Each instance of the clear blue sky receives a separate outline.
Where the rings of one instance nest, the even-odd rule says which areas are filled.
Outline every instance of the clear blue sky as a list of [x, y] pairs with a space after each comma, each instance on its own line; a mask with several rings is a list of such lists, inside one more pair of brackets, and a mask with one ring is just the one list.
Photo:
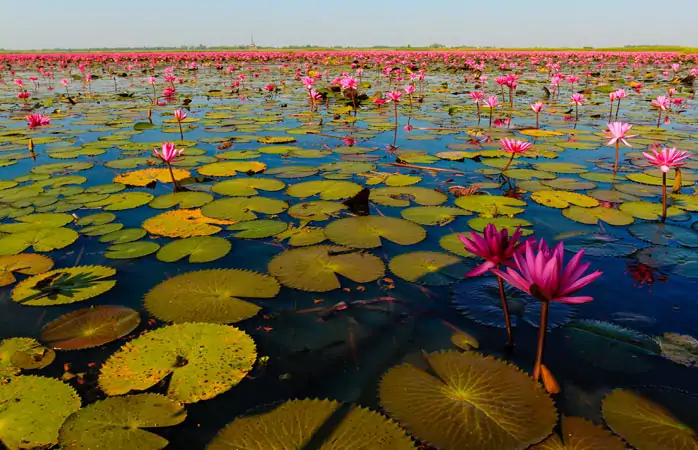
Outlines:
[[258, 45], [275, 46], [308, 44], [353, 46], [404, 45], [422, 46], [431, 44], [517, 47], [530, 46], [610, 46], [634, 44], [665, 44], [698, 46], [698, 28], [695, 24], [698, 0], [442, 0], [428, 1], [404, 0], [169, 0], [3, 0], [0, 9], [0, 48], [19, 49], [94, 47], [208, 45], [233, 45], [248, 44], [252, 33]]

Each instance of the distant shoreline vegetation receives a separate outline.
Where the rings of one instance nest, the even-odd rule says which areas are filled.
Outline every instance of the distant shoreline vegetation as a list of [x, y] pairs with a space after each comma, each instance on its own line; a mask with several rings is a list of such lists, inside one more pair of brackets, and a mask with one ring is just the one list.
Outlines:
[[669, 45], [630, 45], [618, 47], [523, 47], [463, 46], [449, 47], [435, 43], [428, 46], [417, 47], [407, 46], [399, 47], [378, 45], [367, 47], [321, 46], [312, 45], [298, 46], [267, 47], [259, 46], [252, 49], [248, 46], [202, 46], [156, 47], [127, 47], [105, 48], [52, 48], [29, 50], [0, 49], [0, 53], [13, 53], [18, 54], [29, 53], [117, 53], [170, 52], [246, 52], [250, 51], [261, 52], [306, 51], [539, 51], [610, 52], [673, 52], [685, 54], [698, 53], [698, 47], [677, 46]]

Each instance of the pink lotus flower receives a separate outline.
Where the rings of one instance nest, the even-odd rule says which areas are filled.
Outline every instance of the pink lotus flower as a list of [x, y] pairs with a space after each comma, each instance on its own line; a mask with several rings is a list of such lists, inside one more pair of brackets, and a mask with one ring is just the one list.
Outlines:
[[46, 126], [50, 124], [50, 118], [46, 116], [39, 114], [32, 114], [25, 117], [27, 121], [29, 128], [33, 128], [37, 127]]
[[15, 79], [14, 82], [15, 85], [21, 89], [22, 88], [24, 83], [22, 79]]
[[506, 152], [514, 154], [520, 154], [532, 148], [533, 144], [525, 141], [506, 138], [500, 140], [500, 144]]
[[589, 302], [594, 299], [589, 296], [573, 296], [577, 291], [593, 282], [603, 274], [599, 270], [583, 276], [589, 267], [590, 263], [580, 263], [584, 253], [584, 249], [574, 255], [565, 266], [564, 259], [564, 243], [560, 242], [554, 249], [550, 250], [542, 238], [535, 249], [535, 242], [526, 241], [523, 252], [517, 252], [513, 254], [514, 264], [505, 271], [495, 269], [491, 271], [501, 277], [507, 282], [518, 289], [531, 295], [541, 301], [547, 302], [551, 301], [572, 304], [579, 304]]
[[573, 104], [580, 106], [584, 103], [586, 97], [582, 94], [576, 93], [571, 95], [571, 99]]
[[62, 79], [61, 78], [60, 84], [64, 86], [65, 87], [67, 87], [69, 83], [68, 79], [64, 79], [66, 78]]
[[657, 166], [664, 173], [668, 173], [671, 168], [679, 168], [686, 164], [685, 160], [689, 157], [689, 153], [686, 151], [680, 151], [675, 148], [663, 148], [660, 153], [655, 149], [652, 150], [653, 154], [643, 152], [643, 154], [648, 161], [650, 165]]
[[186, 119], [188, 115], [186, 111], [180, 109], [176, 109], [178, 110], [175, 110], [173, 115], [178, 122], [182, 122], [185, 118]]
[[148, 83], [152, 85], [155, 85], [157, 80], [154, 76], [152, 76], [148, 78]]
[[667, 109], [669, 105], [669, 98], [665, 96], [657, 96], [656, 99], [652, 100], [651, 104], [653, 107], [663, 111], [667, 110]]
[[169, 88], [164, 89], [162, 94], [163, 94], [164, 97], [172, 97], [175, 95], [176, 91], [176, 89], [172, 87], [167, 87]]
[[388, 100], [381, 98], [375, 98], [373, 101], [373, 103], [379, 106], [381, 106], [388, 102]]
[[476, 102], [476, 103], [482, 100], [485, 96], [484, 92], [478, 91], [474, 91], [469, 93], [470, 98]]
[[272, 92], [276, 90], [276, 85], [274, 84], [269, 83], [264, 86], [264, 90], [265, 90], [268, 92]]
[[21, 91], [15, 96], [19, 99], [25, 100], [25, 101], [31, 97], [31, 93], [27, 91]]
[[471, 231], [470, 238], [462, 234], [458, 235], [459, 240], [463, 243], [465, 250], [486, 260], [477, 267], [466, 274], [467, 277], [479, 276], [503, 264], [508, 266], [512, 263], [514, 255], [519, 249], [522, 243], [518, 241], [522, 235], [519, 227], [510, 238], [506, 227], [498, 231], [495, 225], [490, 223], [485, 228], [483, 235]]
[[158, 152], [158, 148], [153, 149], [154, 154], [164, 162], [171, 164], [175, 159], [181, 155], [184, 149], [177, 150], [174, 143], [162, 143], [161, 152]]
[[411, 84], [409, 84], [404, 87], [404, 89], [405, 93], [409, 95], [410, 95], [415, 92], [415, 86]]
[[401, 96], [403, 95], [401, 91], [390, 91], [392, 92], [388, 92], [385, 94], [388, 99], [388, 101], [397, 102], [395, 103], [400, 102]]
[[494, 108], [498, 106], [498, 97], [496, 96], [490, 96], [485, 100], [483, 101], [484, 105], [490, 108]]
[[307, 77], [303, 77], [301, 81], [304, 87], [309, 90], [311, 89], [315, 81], [312, 77], [306, 76]]
[[612, 103], [613, 102], [617, 100], [617, 95], [615, 91], [609, 93], [609, 99]]
[[545, 105], [543, 102], [538, 101], [530, 105], [530, 108], [537, 114], [538, 114], [544, 109]]
[[628, 95], [624, 90], [625, 89], [619, 89], [614, 92], [616, 101], [617, 100], [621, 100], [629, 96]]
[[606, 145], [609, 146], [617, 144], [619, 141], [629, 147], [633, 146], [626, 140], [635, 137], [638, 135], [629, 135], [627, 134], [632, 127], [630, 124], [621, 122], [613, 122], [608, 124], [608, 130], [605, 130], [604, 133], [606, 138], [610, 139]]
[[342, 78], [339, 81], [340, 86], [343, 90], [350, 89], [356, 89], [358, 88], [358, 84], [357, 80], [353, 77], [349, 76]]

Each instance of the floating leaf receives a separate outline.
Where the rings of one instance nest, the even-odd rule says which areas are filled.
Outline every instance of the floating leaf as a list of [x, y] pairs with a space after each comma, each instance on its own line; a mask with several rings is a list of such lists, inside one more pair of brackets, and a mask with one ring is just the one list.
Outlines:
[[108, 223], [108, 224], [88, 226], [80, 230], [80, 233], [86, 236], [90, 236], [92, 237], [96, 236], [100, 236], [123, 229], [124, 225], [120, 223]]
[[676, 450], [694, 449], [698, 447], [698, 437], [693, 429], [676, 418], [671, 411], [634, 391], [626, 389], [616, 389], [603, 399], [602, 409], [604, 418], [609, 427], [617, 434], [621, 436], [638, 450], [651, 450], [655, 449]]
[[639, 239], [657, 245], [667, 245], [678, 244], [687, 247], [693, 248], [698, 247], [698, 233], [692, 229], [677, 226], [669, 224], [655, 223], [642, 223], [632, 225], [628, 230], [630, 234]]
[[[379, 389], [379, 394], [382, 407], [421, 441], [433, 446], [447, 450], [496, 450], [508, 448], [523, 448], [540, 441], [551, 433], [557, 421], [557, 414], [551, 399], [542, 388], [527, 375], [515, 367], [499, 360], [469, 352], [446, 351], [425, 356], [431, 369], [437, 376], [432, 375], [409, 364], [405, 364], [391, 368], [382, 378]], [[512, 392], [516, 392], [515, 396], [507, 395]]]
[[526, 206], [526, 202], [509, 197], [486, 195], [471, 195], [457, 198], [455, 201], [456, 206], [464, 209], [484, 216], [491, 217], [499, 215], [517, 215], [525, 210], [520, 206]]
[[325, 233], [329, 239], [338, 244], [350, 247], [366, 249], [380, 247], [382, 243], [381, 238], [385, 239], [400, 245], [411, 245], [423, 241], [426, 236], [426, 231], [422, 227], [407, 220], [390, 217], [376, 216], [358, 216], [337, 220], [329, 224], [325, 229]]
[[168, 446], [168, 441], [160, 436], [143, 429], [177, 425], [185, 420], [186, 413], [182, 405], [161, 395], [153, 394], [137, 394], [121, 397], [114, 397], [99, 401], [83, 408], [69, 417], [61, 428], [59, 440], [62, 449], [71, 450], [88, 450], [103, 447], [116, 450], [158, 450]]
[[217, 177], [226, 176], [235, 176], [239, 172], [250, 174], [260, 173], [266, 169], [266, 165], [260, 162], [232, 161], [227, 161], [225, 162], [218, 162], [204, 165], [198, 169], [198, 173], [205, 176], [213, 176]]
[[599, 206], [598, 200], [589, 196], [577, 193], [564, 191], [541, 190], [535, 192], [531, 195], [531, 199], [540, 204], [546, 206], [553, 208], [563, 209], [573, 205], [587, 208]]
[[143, 223], [143, 228], [150, 233], [170, 237], [182, 238], [196, 236], [205, 236], [217, 233], [222, 229], [218, 225], [228, 225], [233, 222], [222, 220], [217, 220], [203, 215], [200, 209], [180, 209], [168, 211], [148, 219]]
[[36, 252], [46, 252], [67, 247], [78, 239], [79, 234], [72, 229], [62, 228], [44, 228], [22, 232], [19, 232], [0, 237], [0, 255], [15, 255], [20, 253], [31, 247]]
[[220, 199], [213, 202], [203, 207], [200, 211], [207, 217], [235, 222], [239, 221], [252, 220], [257, 218], [255, 212], [266, 214], [278, 214], [288, 209], [288, 203], [281, 200], [255, 196], [256, 197], [239, 197]]
[[462, 331], [458, 331], [453, 333], [451, 337], [451, 342], [457, 347], [463, 350], [468, 351], [474, 348], [476, 349], [479, 348], [479, 342], [473, 336], [468, 333]]
[[619, 226], [632, 224], [635, 220], [632, 216], [616, 209], [599, 206], [592, 208], [586, 208], [575, 206], [571, 206], [562, 211], [562, 214], [569, 219], [578, 222], [591, 225], [597, 225], [601, 221], [611, 225]]
[[556, 173], [571, 174], [577, 174], [582, 173], [588, 171], [586, 166], [578, 164], [566, 162], [541, 162], [533, 165], [535, 169], [550, 172]]
[[364, 188], [356, 183], [345, 181], [340, 181], [324, 180], [322, 181], [310, 181], [296, 184], [289, 187], [286, 192], [289, 196], [300, 198], [305, 198], [319, 194], [321, 200], [342, 200], [353, 197]]
[[160, 196], [152, 200], [149, 204], [150, 207], [157, 209], [165, 209], [177, 206], [182, 209], [198, 208], [213, 201], [213, 195], [203, 192], [176, 192]]
[[0, 376], [5, 377], [19, 374], [22, 370], [39, 369], [49, 366], [55, 359], [55, 352], [52, 350], [43, 346], [36, 340], [32, 338], [24, 338], [18, 337], [5, 339], [0, 342]]
[[143, 334], [123, 346], [104, 363], [99, 378], [99, 385], [106, 394], [111, 396], [149, 389], [168, 377], [167, 397], [183, 403], [192, 403], [212, 398], [230, 389], [239, 383], [252, 368], [256, 358], [256, 350], [254, 342], [246, 333], [234, 327], [209, 323], [182, 323], [163, 327]]
[[291, 217], [306, 221], [321, 221], [328, 220], [332, 217], [337, 216], [340, 211], [348, 209], [344, 204], [338, 202], [322, 201], [315, 201], [313, 202], [309, 202], [297, 203], [289, 208], [288, 213]]
[[[626, 202], [620, 205], [619, 210], [625, 213], [636, 218], [647, 220], [658, 220], [661, 218], [662, 210], [662, 205], [659, 203], [655, 203], [643, 201], [635, 201], [631, 202]], [[687, 220], [691, 217], [686, 212], [678, 208], [670, 206], [667, 210], [667, 217], [668, 217], [674, 220]]]
[[189, 255], [188, 263], [201, 263], [214, 261], [228, 254], [232, 247], [230, 241], [224, 238], [208, 236], [201, 236], [181, 239], [171, 242], [161, 248], [158, 252], [156, 256], [159, 260], [166, 262], [175, 262]]
[[138, 240], [145, 236], [147, 233], [144, 229], [140, 228], [127, 228], [112, 232], [111, 232], [101, 236], [99, 240], [100, 242], [105, 243], [117, 244], [131, 242]]
[[[153, 288], [145, 295], [145, 306], [147, 310], [163, 321], [178, 323], [192, 321], [216, 323], [234, 323], [254, 316], [262, 309], [255, 304], [237, 297], [254, 298], [273, 298], [278, 294], [280, 287], [274, 278], [260, 273], [234, 269], [222, 269], [220, 270], [205, 270], [181, 274], [164, 281]], [[196, 301], [192, 302], [193, 297]]]
[[476, 256], [466, 251], [463, 244], [458, 237], [459, 234], [465, 234], [463, 233], [454, 233], [442, 237], [439, 241], [439, 245], [444, 249], [454, 254], [461, 256], [470, 258]]
[[303, 178], [307, 177], [312, 176], [318, 173], [318, 169], [314, 167], [310, 166], [280, 166], [266, 171], [266, 174], [274, 175], [278, 178]]
[[114, 244], [106, 249], [104, 256], [109, 259], [133, 259], [143, 257], [155, 253], [160, 249], [160, 245], [158, 243], [145, 241], [138, 241], [134, 242]]
[[282, 181], [266, 178], [261, 178], [251, 177], [249, 178], [241, 178], [223, 181], [217, 183], [212, 186], [212, 191], [221, 195], [234, 196], [244, 196], [246, 197], [258, 195], [258, 190], [270, 191], [274, 192], [283, 189], [286, 185]]
[[676, 363], [691, 367], [698, 366], [698, 340], [691, 336], [672, 333], [666, 333], [658, 338], [658, 342], [660, 346], [662, 356]]
[[288, 224], [278, 220], [254, 220], [252, 221], [246, 221], [231, 225], [226, 229], [230, 231], [237, 231], [233, 235], [234, 237], [244, 239], [257, 239], [271, 237], [279, 234], [288, 228]]
[[392, 258], [389, 264], [390, 271], [402, 279], [412, 282], [428, 285], [449, 285], [463, 278], [472, 268], [468, 266], [459, 258], [445, 253], [425, 251], [402, 254]]
[[9, 285], [17, 281], [14, 273], [18, 273], [26, 275], [37, 275], [45, 272], [49, 270], [53, 267], [53, 260], [45, 256], [34, 254], [18, 254], [20, 255], [0, 256], [0, 287]]
[[582, 418], [563, 416], [561, 420], [561, 435], [554, 434], [549, 437], [539, 444], [530, 447], [530, 450], [624, 450], [628, 448], [622, 440], [608, 431]]
[[565, 240], [565, 250], [576, 253], [585, 249], [585, 255], [597, 257], [618, 257], [627, 256], [632, 254], [638, 249], [634, 245], [623, 242], [619, 239], [607, 234], [595, 233], [590, 233], [572, 237]]
[[296, 142], [295, 138], [291, 136], [265, 136], [257, 138], [257, 142], [263, 144], [287, 144], [291, 143]]
[[102, 266], [78, 266], [76, 267], [59, 269], [36, 275], [17, 284], [12, 292], [12, 301], [28, 306], [47, 306], [73, 303], [86, 300], [99, 295], [111, 289], [116, 284], [116, 280], [105, 280], [117, 273], [113, 268]]
[[100, 225], [106, 224], [112, 222], [116, 219], [116, 215], [112, 213], [98, 213], [90, 215], [81, 218], [75, 223], [79, 226]]
[[638, 261], [648, 266], [658, 268], [671, 268], [672, 272], [688, 277], [698, 278], [698, 253], [693, 249], [669, 247], [660, 247], [654, 246], [641, 249], [637, 254]]
[[[327, 426], [328, 432], [319, 446], [319, 450], [328, 450], [344, 448], [360, 448], [364, 450], [406, 450], [415, 449], [413, 442], [396, 423], [378, 413], [362, 407], [344, 405], [336, 401], [309, 399], [288, 401], [278, 405], [274, 405], [249, 415], [240, 417], [221, 430], [206, 450], [231, 450], [251, 448], [270, 449], [300, 449], [308, 447], [312, 439]], [[270, 433], [270, 428], [276, 432]]]
[[464, 216], [472, 214], [459, 208], [436, 206], [427, 206], [425, 207], [413, 207], [402, 210], [401, 214], [403, 218], [422, 225], [436, 225], [443, 226], [453, 221], [458, 216]]
[[[653, 176], [643, 173], [631, 173], [626, 175], [627, 179], [638, 183], [645, 184], [653, 186], [662, 186], [663, 182], [662, 178]], [[694, 181], [683, 179], [681, 185], [684, 186], [691, 186], [696, 183]], [[672, 186], [674, 182], [674, 178], [669, 174], [666, 181], [668, 186]]]
[[81, 400], [71, 387], [55, 379], [35, 376], [15, 376], [0, 384], [0, 404], [4, 405], [0, 412], [0, 421], [3, 425], [0, 429], [0, 441], [11, 450], [31, 448], [49, 448], [57, 444], [59, 430], [68, 416], [79, 409], [81, 405]]
[[383, 276], [385, 269], [383, 262], [374, 255], [362, 251], [333, 246], [316, 246], [285, 251], [275, 257], [269, 264], [269, 272], [280, 281], [283, 285], [301, 290], [315, 292], [325, 292], [342, 287], [336, 274], [340, 275], [358, 283], [365, 283], [374, 281]]
[[468, 226], [476, 231], [483, 232], [488, 224], [494, 224], [498, 230], [507, 229], [510, 236], [519, 228], [523, 236], [527, 236], [533, 234], [533, 230], [523, 228], [532, 226], [533, 224], [527, 220], [515, 217], [499, 216], [494, 218], [480, 217], [471, 218], [468, 222]]
[[108, 197], [101, 200], [84, 204], [85, 207], [92, 208], [101, 208], [110, 211], [118, 211], [136, 208], [144, 205], [150, 202], [154, 197], [154, 195], [146, 192], [126, 192], [124, 193], [118, 193], [109, 195]]
[[442, 204], [447, 200], [447, 196], [435, 190], [422, 187], [407, 186], [403, 187], [390, 187], [375, 189], [371, 191], [370, 197], [370, 201], [374, 202], [381, 205], [400, 207], [408, 207], [413, 202], [423, 206], [436, 206]]
[[[149, 168], [147, 169], [137, 170], [116, 176], [112, 181], [115, 183], [119, 183], [130, 186], [135, 186], [144, 187], [154, 182], [171, 183], [172, 181], [172, 177], [169, 170], [165, 168]], [[186, 170], [173, 168], [172, 173], [177, 181], [179, 181], [190, 176], [190, 172]]]
[[76, 350], [100, 346], [118, 339], [132, 332], [140, 324], [140, 316], [138, 312], [132, 309], [120, 306], [98, 306], [89, 308], [84, 308], [62, 316], [43, 327], [40, 337], [41, 341], [57, 350]]

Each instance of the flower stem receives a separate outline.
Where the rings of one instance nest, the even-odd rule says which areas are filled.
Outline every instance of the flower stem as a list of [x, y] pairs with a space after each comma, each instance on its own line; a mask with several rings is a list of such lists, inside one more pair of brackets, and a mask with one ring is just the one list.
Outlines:
[[658, 117], [657, 126], [659, 129], [661, 121], [662, 111], [663, 110], [659, 109], [659, 113]]
[[515, 154], [516, 153], [512, 153], [510, 158], [509, 160], [505, 166], [502, 170], [502, 172], [506, 171], [509, 167], [513, 161]]
[[168, 162], [167, 164], [171, 177], [174, 187], [174, 188], [175, 193], [178, 189], [177, 181], [176, 180], [170, 163]]
[[539, 127], [539, 113], [536, 113], [536, 129], [540, 128]]
[[180, 135], [180, 139], [183, 140], [183, 133], [181, 121], [178, 120], [178, 123]]
[[536, 359], [533, 374], [533, 380], [538, 381], [541, 374], [541, 368], [546, 334], [547, 330], [547, 325], [549, 302], [547, 301], [542, 301], [541, 312], [541, 317], [539, 327], [538, 341], [536, 355]]
[[662, 214], [661, 221], [663, 224], [666, 220], [667, 212], [667, 199], [666, 178], [666, 173], [663, 172], [662, 177], [663, 181], [662, 186]]
[[[514, 343], [511, 322], [506, 296], [502, 279], [499, 277], [497, 277], [498, 284], [500, 295], [500, 299], [502, 307], [504, 314], [505, 322], [507, 333], [507, 343], [508, 347], [513, 347]], [[500, 265], [498, 265], [499, 270]]]
[[614, 170], [614, 174], [617, 173], [619, 157], [619, 143], [620, 142], [616, 141], [615, 146], [615, 159]]

